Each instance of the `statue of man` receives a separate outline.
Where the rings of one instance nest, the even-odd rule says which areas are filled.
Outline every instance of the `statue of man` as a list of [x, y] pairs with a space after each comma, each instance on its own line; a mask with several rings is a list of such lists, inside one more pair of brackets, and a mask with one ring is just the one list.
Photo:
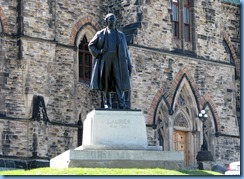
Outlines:
[[90, 89], [94, 90], [98, 90], [102, 91], [103, 97], [103, 107], [105, 108], [112, 109], [111, 92], [116, 92], [120, 109], [129, 109], [125, 102], [125, 96], [124, 92], [131, 89], [130, 83], [130, 79], [132, 68], [126, 40], [124, 33], [120, 31], [115, 28], [116, 22], [116, 17], [112, 12], [106, 15], [105, 19], [107, 27], [97, 32], [93, 38], [88, 45], [90, 51], [94, 58], [94, 62], [90, 86]]

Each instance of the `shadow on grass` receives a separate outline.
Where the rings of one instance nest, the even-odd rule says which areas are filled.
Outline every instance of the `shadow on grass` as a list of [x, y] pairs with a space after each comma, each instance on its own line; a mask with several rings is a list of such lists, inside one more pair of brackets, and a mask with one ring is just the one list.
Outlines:
[[224, 175], [222, 174], [217, 172], [202, 170], [180, 170], [179, 172], [183, 174], [190, 175], [206, 176], [209, 175], [207, 176], [212, 175], [216, 175], [214, 176], [218, 175], [216, 176], [220, 175]]

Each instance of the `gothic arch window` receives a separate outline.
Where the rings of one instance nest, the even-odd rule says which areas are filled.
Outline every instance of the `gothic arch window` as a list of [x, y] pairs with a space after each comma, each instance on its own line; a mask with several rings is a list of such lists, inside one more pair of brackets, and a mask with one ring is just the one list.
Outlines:
[[168, 110], [167, 106], [164, 101], [161, 101], [157, 109], [156, 110], [156, 142], [155, 140], [156, 145], [161, 146], [162, 146], [162, 150], [170, 150], [169, 137], [169, 121]]
[[161, 129], [158, 129], [157, 132], [159, 144], [159, 146], [162, 146], [162, 151], [164, 151], [164, 138], [162, 134]]
[[[227, 53], [227, 57], [226, 61], [231, 64], [234, 65], [236, 65], [234, 60], [230, 49], [226, 41], [224, 40], [223, 39], [223, 44], [225, 51], [226, 55]], [[235, 67], [235, 77], [237, 77], [237, 72]]]
[[225, 53], [228, 55], [228, 59], [230, 63], [231, 64], [235, 64], [235, 63], [233, 58], [229, 47], [225, 40], [223, 40], [223, 45], [225, 49]]
[[212, 155], [215, 156], [215, 132], [216, 134], [215, 125], [213, 119], [213, 117], [210, 111], [209, 107], [206, 107], [204, 110], [207, 112], [205, 113], [209, 116], [205, 119], [204, 124], [201, 120], [202, 125], [201, 123], [202, 127], [201, 142], [202, 144], [203, 139], [203, 135], [204, 135], [206, 140], [207, 146], [209, 151], [211, 151]]
[[80, 40], [79, 49], [79, 81], [83, 82], [87, 84], [89, 84], [90, 80], [91, 80], [92, 66], [92, 56], [89, 51], [88, 47], [88, 43], [89, 43], [86, 36], [85, 35], [81, 41]]

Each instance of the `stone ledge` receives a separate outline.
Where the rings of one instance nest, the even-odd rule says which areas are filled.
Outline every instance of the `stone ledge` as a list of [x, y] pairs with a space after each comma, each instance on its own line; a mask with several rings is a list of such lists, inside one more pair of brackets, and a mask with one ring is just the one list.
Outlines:
[[162, 146], [149, 146], [133, 145], [128, 145], [130, 146], [126, 145], [83, 145], [79, 147], [74, 150], [138, 150], [155, 151], [162, 151]]
[[0, 160], [0, 170], [18, 169], [30, 169], [43, 167], [47, 167], [51, 164], [50, 163], [49, 159], [44, 159], [20, 158], [6, 158], [2, 157]]
[[111, 168], [156, 168], [177, 169], [182, 169], [184, 161], [184, 156], [183, 152], [175, 151], [153, 151], [131, 150], [77, 150], [72, 149], [65, 152], [54, 158], [50, 160], [50, 167], [53, 168], [87, 167], [92, 168], [98, 167]]

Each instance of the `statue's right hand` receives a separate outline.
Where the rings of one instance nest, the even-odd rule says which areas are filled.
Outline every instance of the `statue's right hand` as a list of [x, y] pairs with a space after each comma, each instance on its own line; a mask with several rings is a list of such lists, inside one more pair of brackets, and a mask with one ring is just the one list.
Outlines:
[[100, 50], [100, 54], [103, 54], [107, 52], [108, 51], [107, 48], [104, 48]]

